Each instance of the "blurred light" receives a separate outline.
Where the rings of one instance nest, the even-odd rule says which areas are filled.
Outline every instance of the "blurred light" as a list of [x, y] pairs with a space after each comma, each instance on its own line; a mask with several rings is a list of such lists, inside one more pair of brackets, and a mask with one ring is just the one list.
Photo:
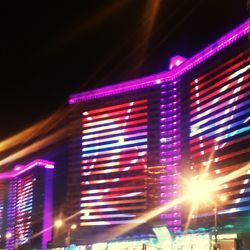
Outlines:
[[6, 235], [6, 239], [10, 239], [12, 237], [12, 233], [11, 232], [7, 232]]
[[196, 204], [211, 200], [214, 192], [216, 191], [216, 183], [202, 176], [198, 179], [194, 179], [189, 181], [187, 188], [187, 195], [188, 199], [192, 200], [193, 203]]
[[220, 201], [223, 202], [227, 201], [227, 199], [228, 199], [226, 195], [220, 195], [219, 198]]
[[72, 224], [70, 228], [73, 230], [74, 230], [78, 227], [77, 226], [76, 224]]
[[56, 225], [54, 226], [58, 228], [62, 227], [63, 223], [63, 221], [59, 219], [60, 220], [56, 220], [54, 225]]

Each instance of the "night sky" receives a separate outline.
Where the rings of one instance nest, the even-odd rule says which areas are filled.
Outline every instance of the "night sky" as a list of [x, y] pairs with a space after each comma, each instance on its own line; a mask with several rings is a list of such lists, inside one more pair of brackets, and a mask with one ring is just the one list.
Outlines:
[[[17, 2], [7, 1], [6, 5], [1, 7], [1, 32], [0, 47], [1, 75], [0, 93], [1, 108], [0, 139], [6, 138], [52, 114], [61, 106], [66, 105], [68, 96], [73, 93], [131, 79], [140, 76], [159, 72], [167, 69], [169, 57], [179, 54], [188, 58], [238, 25], [248, 17], [247, 13], [246, 0], [112, 0], [85, 0], [81, 1], [68, 1], [64, 4], [51, 1], [49, 5], [41, 1], [33, 1], [33, 6], [22, 1]], [[159, 1], [159, 7], [157, 12], [152, 11], [154, 4]], [[152, 13], [156, 13], [154, 20], [152, 17]]]

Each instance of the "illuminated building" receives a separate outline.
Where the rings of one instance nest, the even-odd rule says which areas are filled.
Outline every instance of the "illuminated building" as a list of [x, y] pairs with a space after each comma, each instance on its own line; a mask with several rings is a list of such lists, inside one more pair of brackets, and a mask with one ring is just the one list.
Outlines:
[[[171, 60], [170, 71], [163, 72], [155, 75], [84, 92], [70, 96], [69, 103], [75, 107], [72, 117], [72, 128], [70, 150], [70, 172], [69, 179], [68, 200], [71, 205], [67, 210], [71, 214], [75, 214], [80, 209], [80, 214], [77, 221], [85, 231], [88, 226], [94, 230], [94, 226], [106, 226], [130, 223], [144, 223], [137, 220], [142, 212], [171, 201], [181, 196], [181, 177], [188, 172], [196, 174], [210, 166], [208, 173], [211, 177], [222, 177], [247, 165], [249, 160], [249, 53], [246, 49], [246, 42], [249, 29], [249, 19], [247, 21], [189, 59], [177, 56]], [[227, 195], [227, 204], [223, 204], [223, 208], [219, 206], [218, 215], [220, 220], [222, 215], [231, 214], [232, 221], [225, 217], [224, 222], [236, 223], [239, 215], [249, 211], [249, 179], [247, 170], [243, 175], [233, 180], [226, 181], [219, 193]], [[172, 232], [176, 232], [182, 228], [185, 221], [186, 214], [181, 205], [177, 205], [157, 216]], [[210, 211], [196, 214], [196, 218], [203, 217], [211, 223], [212, 208]]]
[[0, 180], [5, 182], [5, 186], [8, 190], [7, 196], [5, 200], [5, 220], [2, 220], [5, 225], [5, 232], [3, 236], [5, 243], [5, 249], [10, 250], [23, 245], [27, 245], [45, 250], [48, 242], [52, 237], [52, 188], [54, 163], [46, 160], [38, 159], [26, 165], [16, 165], [12, 171], [3, 173], [0, 174]]
[[[249, 75], [250, 63], [248, 42], [246, 37], [226, 48], [207, 62], [188, 73], [181, 83], [184, 92], [182, 108], [183, 113], [182, 118], [183, 131], [186, 126], [190, 129], [182, 133], [189, 137], [183, 144], [186, 157], [182, 157], [184, 161], [189, 162], [190, 170], [194, 175], [206, 172], [210, 179], [219, 180], [229, 176], [219, 185], [216, 197], [225, 196], [227, 201], [221, 201], [215, 197], [214, 198], [218, 211], [218, 221], [219, 225], [228, 224], [232, 224], [241, 228], [242, 221], [250, 215], [250, 181], [249, 177], [250, 171], [249, 162], [250, 158], [249, 154], [250, 150], [249, 136], [250, 124], [250, 92]], [[204, 225], [205, 221], [212, 226], [213, 224], [213, 204], [208, 207], [197, 212], [196, 218]], [[238, 177], [237, 175], [230, 177], [234, 171], [239, 173]], [[239, 174], [241, 168], [243, 172]]]

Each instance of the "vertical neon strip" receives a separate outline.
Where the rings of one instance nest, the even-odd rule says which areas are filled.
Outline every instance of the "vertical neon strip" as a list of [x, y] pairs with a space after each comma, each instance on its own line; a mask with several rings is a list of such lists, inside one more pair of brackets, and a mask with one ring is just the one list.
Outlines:
[[53, 212], [52, 201], [53, 203], [53, 192], [52, 188], [53, 178], [53, 169], [46, 169], [45, 174], [44, 191], [45, 189], [44, 196], [44, 201], [43, 214], [43, 218], [42, 233], [43, 231], [42, 238], [42, 250], [44, 250], [47, 248], [47, 244], [52, 238]]
[[12, 250], [14, 249], [15, 239], [15, 228], [16, 210], [16, 187], [17, 189], [16, 179], [12, 179], [9, 184], [8, 199], [7, 216], [7, 220], [6, 235], [7, 233], [11, 235], [11, 237], [7, 238], [5, 244], [5, 249], [8, 250]]
[[[161, 86], [160, 127], [160, 146], [161, 164], [165, 166], [164, 174], [161, 174], [160, 178], [161, 188], [161, 204], [170, 202], [176, 198], [179, 194], [179, 185], [178, 185], [180, 173], [179, 174], [180, 165], [179, 167], [180, 157], [180, 110], [179, 106], [180, 102], [179, 86], [179, 82], [175, 81], [174, 82], [164, 83]], [[166, 223], [169, 229], [173, 232], [175, 232], [181, 229], [181, 218], [180, 209], [178, 206], [166, 212], [161, 215], [161, 219], [166, 219]]]

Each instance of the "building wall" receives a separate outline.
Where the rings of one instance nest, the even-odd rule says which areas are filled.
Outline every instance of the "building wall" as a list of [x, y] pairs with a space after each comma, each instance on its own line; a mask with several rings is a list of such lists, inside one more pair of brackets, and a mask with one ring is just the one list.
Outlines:
[[[249, 113], [250, 109], [249, 102], [250, 93], [249, 76], [249, 50], [247, 50], [247, 39], [243, 39], [206, 62], [187, 74], [182, 83], [182, 99], [183, 143], [183, 163], [190, 175], [198, 175], [207, 172], [208, 178], [218, 182], [218, 187], [213, 198], [218, 208], [219, 224], [231, 224], [238, 225], [242, 224], [244, 219], [250, 212], [250, 184], [249, 173], [250, 169], [249, 165], [250, 155], [249, 131], [250, 127]], [[197, 215], [201, 224], [213, 225], [214, 208], [215, 204], [211, 202], [205, 206], [200, 207]], [[226, 201], [219, 200], [223, 195], [226, 199]]]

